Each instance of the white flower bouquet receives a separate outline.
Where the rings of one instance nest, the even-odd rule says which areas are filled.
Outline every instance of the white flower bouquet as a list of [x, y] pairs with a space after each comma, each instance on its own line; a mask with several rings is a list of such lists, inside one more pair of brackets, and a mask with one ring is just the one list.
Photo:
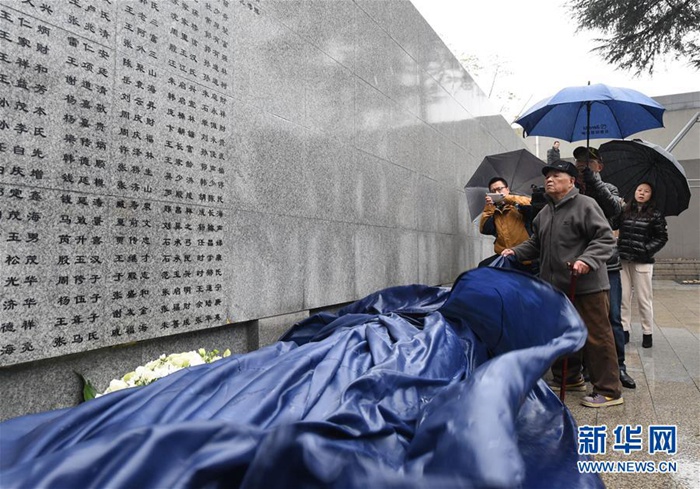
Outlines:
[[138, 367], [133, 371], [127, 373], [121, 378], [111, 380], [108, 388], [102, 393], [97, 393], [90, 381], [81, 376], [83, 383], [83, 398], [87, 400], [98, 397], [108, 393], [127, 388], [147, 385], [158, 379], [184, 368], [213, 362], [229, 356], [231, 352], [228, 348], [220, 356], [218, 350], [213, 350], [208, 352], [201, 347], [199, 350], [167, 355], [163, 354], [157, 359]]

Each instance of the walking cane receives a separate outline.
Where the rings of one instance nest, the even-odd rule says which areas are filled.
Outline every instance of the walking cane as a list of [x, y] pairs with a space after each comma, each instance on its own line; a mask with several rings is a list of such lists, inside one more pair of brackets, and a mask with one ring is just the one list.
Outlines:
[[[574, 303], [576, 288], [576, 283], [578, 274], [573, 270], [573, 263], [567, 262], [567, 266], [571, 273], [568, 293], [568, 297], [572, 304]], [[565, 356], [562, 363], [562, 376], [560, 390], [560, 399], [563, 403], [565, 401], [566, 383], [567, 372], [568, 362], [568, 356]]]

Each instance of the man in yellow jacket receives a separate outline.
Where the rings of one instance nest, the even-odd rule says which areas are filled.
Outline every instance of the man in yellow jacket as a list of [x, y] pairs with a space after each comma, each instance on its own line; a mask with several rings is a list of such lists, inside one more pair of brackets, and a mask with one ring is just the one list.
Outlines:
[[[515, 195], [510, 193], [507, 181], [503, 178], [498, 176], [491, 179], [488, 184], [489, 192], [485, 198], [485, 206], [480, 220], [479, 229], [482, 234], [495, 236], [494, 249], [495, 254], [482, 261], [479, 266], [486, 266], [496, 259], [504, 249], [516, 246], [529, 238], [529, 221], [531, 217], [531, 198], [527, 196]], [[527, 264], [525, 270], [532, 272], [532, 268]]]

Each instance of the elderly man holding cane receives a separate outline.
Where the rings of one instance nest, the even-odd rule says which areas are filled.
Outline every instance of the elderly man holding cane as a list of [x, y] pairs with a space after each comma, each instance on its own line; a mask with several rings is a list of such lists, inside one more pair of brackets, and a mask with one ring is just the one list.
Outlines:
[[[585, 390], [585, 383], [581, 374], [581, 353], [585, 360], [593, 387], [592, 394], [584, 397], [581, 403], [587, 407], [597, 408], [618, 405], [623, 403], [614, 339], [608, 316], [609, 310], [609, 284], [605, 262], [613, 255], [615, 243], [610, 225], [595, 200], [580, 193], [574, 185], [579, 172], [573, 164], [562, 160], [558, 160], [543, 167], [547, 204], [533, 220], [533, 235], [525, 242], [511, 249], [505, 249], [501, 254], [505, 256], [514, 255], [519, 262], [540, 258], [540, 277], [562, 291], [567, 292], [572, 273], [579, 275], [573, 303], [587, 327], [588, 337], [583, 349], [569, 358], [569, 374], [565, 380], [568, 390]], [[553, 364], [552, 371], [556, 382], [561, 381], [561, 360]]]

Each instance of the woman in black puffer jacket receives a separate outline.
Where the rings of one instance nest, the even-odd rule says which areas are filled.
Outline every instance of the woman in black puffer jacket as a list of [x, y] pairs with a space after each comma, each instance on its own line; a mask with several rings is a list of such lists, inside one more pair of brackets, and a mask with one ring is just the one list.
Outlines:
[[639, 309], [643, 334], [642, 347], [647, 348], [652, 347], [653, 318], [653, 301], [652, 280], [654, 255], [663, 248], [668, 239], [666, 220], [660, 211], [655, 208], [653, 196], [653, 186], [645, 182], [638, 185], [633, 200], [626, 205], [620, 219], [618, 246], [621, 261], [622, 305], [621, 309], [623, 329], [629, 333], [631, 321], [632, 289], [634, 289]]

